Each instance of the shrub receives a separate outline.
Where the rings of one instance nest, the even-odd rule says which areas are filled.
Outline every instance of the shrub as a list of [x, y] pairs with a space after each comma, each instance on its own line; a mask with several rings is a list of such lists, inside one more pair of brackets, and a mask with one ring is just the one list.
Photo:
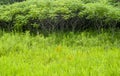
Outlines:
[[[108, 26], [109, 27], [111, 25], [114, 26], [118, 24], [119, 22], [120, 24], [120, 10], [119, 8], [112, 5], [110, 5], [109, 1], [105, 1], [105, 0], [92, 3], [84, 3], [83, 1], [79, 0], [50, 0], [52, 1], [46, 0], [29, 0], [19, 3], [15, 3], [11, 5], [4, 5], [0, 6], [0, 25], [2, 29], [8, 28], [10, 30], [20, 30], [22, 31], [29, 30], [33, 32], [38, 31], [49, 32], [57, 30], [79, 30], [87, 28], [91, 28], [104, 26]], [[114, 20], [115, 21], [114, 25], [113, 24]]]
[[[96, 27], [96, 26], [99, 27], [106, 25], [108, 26], [109, 25], [115, 26], [119, 21], [120, 23], [120, 16], [119, 12], [120, 14], [120, 9], [112, 6], [113, 5], [109, 5], [101, 3], [89, 3], [83, 6], [86, 8], [81, 12], [79, 14], [80, 17], [81, 15], [85, 18], [86, 16], [86, 19], [90, 20], [92, 22], [93, 20], [94, 24], [90, 24], [92, 25]], [[114, 25], [113, 23], [114, 21]]]

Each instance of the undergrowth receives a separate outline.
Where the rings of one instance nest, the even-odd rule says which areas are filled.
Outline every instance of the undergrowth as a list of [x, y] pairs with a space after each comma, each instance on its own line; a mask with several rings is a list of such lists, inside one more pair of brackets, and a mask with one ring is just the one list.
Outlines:
[[16, 33], [12, 32], [12, 33], [1, 32], [0, 39], [0, 75], [3, 76], [53, 76], [81, 76], [79, 75], [86, 76], [91, 76], [89, 75], [96, 76], [111, 76], [109, 75], [115, 76], [119, 76], [120, 74], [120, 60], [119, 62], [120, 54], [120, 35], [120, 31], [118, 30], [113, 31], [115, 32], [101, 30], [101, 32], [99, 33], [92, 31], [86, 31], [74, 33], [75, 32], [67, 32], [61, 33], [63, 32], [56, 33], [52, 33], [47, 36], [45, 36], [42, 34], [32, 36], [29, 32], [23, 33]]

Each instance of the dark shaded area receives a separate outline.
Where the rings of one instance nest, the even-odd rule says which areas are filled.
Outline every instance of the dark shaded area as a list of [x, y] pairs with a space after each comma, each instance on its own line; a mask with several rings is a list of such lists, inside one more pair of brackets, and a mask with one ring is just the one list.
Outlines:
[[0, 0], [0, 3], [1, 5], [12, 4], [16, 2], [20, 2], [25, 1], [27, 0]]
[[21, 32], [30, 31], [32, 33], [37, 34], [38, 32], [41, 33], [48, 34], [54, 32], [63, 31], [61, 32], [66, 32], [70, 31], [73, 32], [77, 32], [92, 29], [90, 30], [100, 31], [102, 29], [119, 28], [118, 29], [120, 28], [120, 22], [111, 21], [108, 23], [105, 22], [99, 19], [98, 20], [96, 19], [86, 19], [85, 17], [81, 18], [80, 18], [76, 16], [77, 17], [69, 18], [71, 19], [66, 19], [66, 20], [61, 17], [58, 17], [54, 20], [49, 18], [42, 20], [29, 18], [28, 23], [27, 23], [23, 25], [21, 26], [23, 27], [17, 28], [19, 29], [14, 28], [14, 21], [7, 22], [3, 21], [0, 21], [0, 29], [7, 31], [16, 31]]

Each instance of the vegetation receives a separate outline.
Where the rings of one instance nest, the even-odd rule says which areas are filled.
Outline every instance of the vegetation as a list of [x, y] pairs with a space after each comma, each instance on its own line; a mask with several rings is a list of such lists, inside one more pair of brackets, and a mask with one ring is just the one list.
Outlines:
[[120, 76], [120, 47], [120, 0], [0, 0], [0, 57], [0, 76]]
[[0, 0], [0, 4], [2, 5], [7, 4], [11, 4], [17, 2], [21, 2], [26, 0]]
[[19, 3], [15, 3], [11, 5], [2, 5], [0, 8], [0, 27], [9, 30], [17, 30], [22, 31], [29, 30], [33, 32], [40, 31], [45, 32], [49, 32], [59, 30], [73, 30], [71, 31], [78, 30], [82, 30], [90, 28], [96, 29], [114, 27], [119, 27], [120, 21], [120, 10], [119, 6], [113, 6], [115, 5], [111, 4], [111, 1], [107, 0], [99, 0], [101, 1], [95, 0], [97, 1], [93, 3], [94, 0], [80, 1], [82, 0], [50, 0], [52, 1], [46, 0], [30, 0], [22, 2]]
[[65, 33], [55, 33], [51, 34], [47, 37], [46, 37], [41, 34], [36, 36], [32, 36], [27, 32], [23, 34], [17, 33], [1, 33], [0, 44], [0, 75], [3, 76], [52, 76], [74, 76], [72, 75], [78, 76], [82, 75], [83, 76], [119, 76], [120, 74], [120, 60], [119, 62], [120, 54], [120, 43], [120, 35], [120, 31], [115, 31], [113, 37], [113, 33], [107, 31], [100, 34], [99, 34], [95, 32], [85, 31], [83, 32], [74, 34], [73, 32]]

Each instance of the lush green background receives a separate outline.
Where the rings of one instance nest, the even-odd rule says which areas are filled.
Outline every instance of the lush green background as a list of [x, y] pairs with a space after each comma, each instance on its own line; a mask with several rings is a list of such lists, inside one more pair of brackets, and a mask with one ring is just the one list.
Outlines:
[[111, 0], [28, 0], [19, 3], [15, 3], [10, 5], [1, 5], [0, 8], [0, 24], [1, 28], [9, 30], [17, 30], [22, 31], [29, 30], [33, 32], [39, 31], [46, 32], [50, 32], [58, 30], [70, 30], [74, 31], [77, 30], [77, 31], [86, 29], [90, 28], [94, 29], [119, 27], [120, 23], [120, 11], [119, 0], [117, 3], [117, 1], [115, 2]]
[[120, 76], [120, 4], [119, 0], [23, 0], [0, 0], [0, 57], [0, 76]]

